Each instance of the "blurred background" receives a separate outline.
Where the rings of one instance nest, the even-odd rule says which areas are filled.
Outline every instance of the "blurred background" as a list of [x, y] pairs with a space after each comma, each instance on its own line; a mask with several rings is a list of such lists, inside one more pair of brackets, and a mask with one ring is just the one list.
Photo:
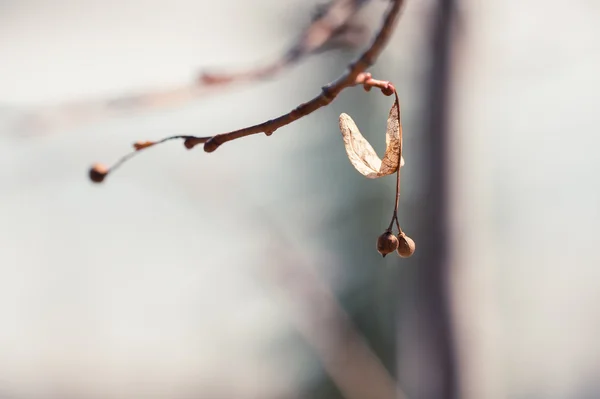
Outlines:
[[132, 142], [178, 134], [209, 135], [259, 123], [288, 111], [317, 94], [321, 86], [337, 77], [368, 43], [388, 3], [369, 0], [352, 21], [360, 33], [351, 43], [311, 56], [263, 81], [195, 92], [199, 71], [239, 71], [276, 60], [301, 34], [314, 16], [318, 1], [79, 0], [0, 0], [0, 398], [76, 398], [357, 398], [600, 398], [600, 372], [600, 259], [595, 246], [600, 214], [600, 190], [595, 181], [600, 159], [596, 156], [600, 71], [599, 2], [586, 0], [568, 2], [443, 0], [407, 1], [400, 23], [372, 73], [395, 83], [402, 100], [405, 160], [399, 221], [418, 246], [413, 258], [380, 257], [374, 242], [388, 225], [394, 202], [395, 178], [365, 179], [348, 163], [338, 128], [338, 114], [348, 112], [381, 155], [390, 98], [358, 88], [345, 90], [334, 103], [268, 137], [259, 135], [228, 143], [217, 152], [187, 151], [177, 142], [149, 149], [98, 186], [88, 181], [87, 170], [93, 162], [111, 163], [129, 150]]

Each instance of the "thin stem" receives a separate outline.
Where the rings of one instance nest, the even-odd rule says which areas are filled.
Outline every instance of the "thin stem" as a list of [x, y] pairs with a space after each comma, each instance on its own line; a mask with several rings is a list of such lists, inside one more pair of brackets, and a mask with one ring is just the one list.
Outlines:
[[396, 213], [395, 210], [389, 225], [387, 229], [385, 230], [388, 232], [392, 232], [392, 228], [393, 228], [394, 221], [397, 221]]
[[182, 139], [187, 141], [188, 140], [193, 139], [198, 141], [201, 140], [207, 141], [210, 137], [200, 138], [200, 137], [181, 135], [177, 135], [175, 136], [170, 136], [154, 142], [155, 141], [138, 142], [133, 145], [135, 150], [125, 155], [120, 158], [113, 164], [109, 168], [105, 168], [101, 165], [98, 164], [93, 167], [92, 170], [103, 175], [102, 180], [110, 173], [115, 171], [121, 166], [139, 153], [146, 149], [154, 146], [160, 144], [170, 141]]
[[400, 197], [401, 177], [401, 171], [402, 149], [402, 129], [401, 112], [399, 98], [396, 90], [394, 89], [395, 100], [395, 104], [397, 111], [398, 117], [399, 139], [400, 143], [398, 156], [399, 162], [397, 171], [396, 190], [396, 196], [393, 214], [390, 224], [387, 230], [391, 231], [395, 220], [398, 229], [399, 235], [403, 233], [399, 223], [398, 216], [399, 201]]

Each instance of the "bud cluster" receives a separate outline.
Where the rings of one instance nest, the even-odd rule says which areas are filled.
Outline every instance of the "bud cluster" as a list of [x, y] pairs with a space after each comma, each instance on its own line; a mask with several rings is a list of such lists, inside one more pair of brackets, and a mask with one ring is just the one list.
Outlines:
[[399, 256], [405, 258], [412, 256], [415, 251], [415, 242], [401, 230], [397, 236], [392, 233], [391, 230], [387, 230], [377, 238], [377, 251], [384, 257], [388, 254], [396, 251]]

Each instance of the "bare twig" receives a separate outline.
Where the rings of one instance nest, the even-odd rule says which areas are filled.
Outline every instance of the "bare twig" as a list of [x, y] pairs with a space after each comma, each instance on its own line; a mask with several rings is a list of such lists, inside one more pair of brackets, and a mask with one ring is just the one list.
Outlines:
[[262, 133], [270, 135], [278, 129], [303, 117], [332, 102], [343, 89], [357, 84], [366, 83], [358, 79], [359, 75], [374, 63], [386, 44], [395, 26], [403, 0], [394, 0], [384, 20], [383, 25], [377, 34], [370, 47], [355, 61], [351, 63], [347, 71], [333, 82], [323, 87], [321, 93], [311, 100], [300, 105], [290, 112], [274, 119], [252, 126], [230, 132], [207, 137], [189, 138], [185, 140], [185, 146], [189, 149], [200, 143], [204, 143], [204, 151], [213, 152], [220, 146], [229, 141], [255, 134]]
[[[291, 123], [329, 104], [346, 88], [360, 84], [366, 88], [375, 87], [381, 88], [383, 93], [391, 96], [393, 87], [389, 83], [372, 79], [371, 75], [365, 73], [366, 69], [373, 65], [388, 41], [396, 25], [404, 0], [392, 0], [391, 4], [383, 21], [382, 25], [368, 49], [356, 60], [350, 64], [345, 73], [334, 81], [323, 87], [320, 94], [312, 99], [300, 105], [290, 112], [260, 124], [212, 136], [201, 137], [191, 136], [176, 136], [168, 137], [157, 142], [145, 142], [142, 147], [135, 146], [137, 152], [157, 144], [177, 139], [183, 139], [186, 148], [190, 149], [202, 143], [206, 152], [213, 152], [224, 143], [258, 133], [264, 133], [268, 136], [278, 129]], [[102, 182], [111, 170], [97, 163], [90, 171], [90, 178], [95, 182]], [[128, 154], [114, 165], [120, 165], [133, 155]]]

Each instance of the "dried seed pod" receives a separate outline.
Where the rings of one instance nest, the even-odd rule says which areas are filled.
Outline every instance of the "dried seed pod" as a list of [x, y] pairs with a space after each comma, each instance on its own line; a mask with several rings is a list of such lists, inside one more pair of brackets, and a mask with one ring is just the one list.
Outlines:
[[415, 251], [415, 242], [411, 238], [407, 236], [402, 232], [398, 236], [398, 242], [397, 253], [400, 257], [407, 258], [413, 255]]
[[378, 237], [377, 244], [377, 249], [380, 254], [384, 257], [388, 254], [394, 251], [398, 248], [399, 243], [397, 237], [388, 230]]
[[92, 181], [96, 183], [101, 183], [107, 175], [109, 171], [108, 171], [107, 167], [101, 164], [97, 164], [93, 165], [89, 172], [89, 176]]

